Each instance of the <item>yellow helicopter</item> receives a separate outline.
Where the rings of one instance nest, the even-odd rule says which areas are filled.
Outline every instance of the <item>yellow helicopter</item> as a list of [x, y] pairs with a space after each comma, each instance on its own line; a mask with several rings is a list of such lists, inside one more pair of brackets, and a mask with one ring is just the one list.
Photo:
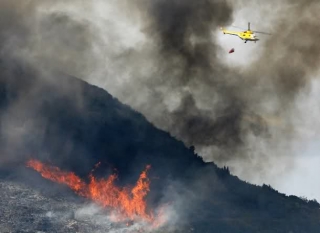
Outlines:
[[247, 41], [254, 41], [255, 43], [260, 40], [259, 39], [256, 35], [255, 33], [265, 34], [267, 35], [271, 35], [270, 33], [258, 31], [254, 31], [250, 30], [250, 22], [248, 22], [248, 29], [246, 30], [242, 28], [234, 26], [231, 27], [233, 27], [245, 30], [246, 31], [233, 31], [227, 30], [221, 27], [222, 28], [220, 28], [224, 35], [225, 34], [234, 35], [239, 37], [240, 39], [244, 40], [244, 43], [247, 43]]

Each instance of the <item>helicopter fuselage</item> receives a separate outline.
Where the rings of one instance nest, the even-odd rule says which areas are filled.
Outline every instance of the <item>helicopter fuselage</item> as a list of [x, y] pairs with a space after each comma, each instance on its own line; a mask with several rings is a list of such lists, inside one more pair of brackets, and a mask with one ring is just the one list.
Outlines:
[[245, 43], [248, 41], [255, 41], [253, 42], [259, 41], [259, 39], [255, 34], [254, 32], [249, 30], [245, 31], [233, 31], [222, 29], [221, 29], [224, 34], [227, 34], [237, 36], [241, 39], [245, 41]]

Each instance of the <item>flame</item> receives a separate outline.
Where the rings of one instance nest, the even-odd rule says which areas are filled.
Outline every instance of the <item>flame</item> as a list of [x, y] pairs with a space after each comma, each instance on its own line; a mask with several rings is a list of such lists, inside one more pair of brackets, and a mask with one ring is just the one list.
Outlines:
[[141, 174], [135, 186], [131, 189], [117, 187], [114, 183], [118, 176], [114, 174], [105, 179], [96, 179], [91, 173], [89, 176], [89, 184], [86, 183], [73, 173], [62, 171], [57, 167], [46, 165], [37, 160], [28, 160], [27, 166], [39, 172], [43, 177], [52, 181], [66, 185], [79, 195], [92, 200], [101, 205], [115, 211], [116, 220], [121, 221], [125, 219], [129, 219], [133, 220], [138, 217], [144, 220], [151, 221], [155, 220], [153, 214], [147, 212], [147, 205], [145, 199], [150, 189], [150, 182], [148, 178], [147, 173], [151, 167], [149, 164]]

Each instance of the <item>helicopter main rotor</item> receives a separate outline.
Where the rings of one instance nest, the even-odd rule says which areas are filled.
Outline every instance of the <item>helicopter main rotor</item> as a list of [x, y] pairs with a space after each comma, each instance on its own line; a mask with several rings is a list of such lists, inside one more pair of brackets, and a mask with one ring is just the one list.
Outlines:
[[[247, 29], [233, 25], [230, 26], [236, 28], [243, 30], [251, 31], [250, 26], [250, 22], [248, 22], [248, 28]], [[261, 31], [253, 31], [251, 32], [262, 34], [268, 35], [272, 35], [273, 34]]]

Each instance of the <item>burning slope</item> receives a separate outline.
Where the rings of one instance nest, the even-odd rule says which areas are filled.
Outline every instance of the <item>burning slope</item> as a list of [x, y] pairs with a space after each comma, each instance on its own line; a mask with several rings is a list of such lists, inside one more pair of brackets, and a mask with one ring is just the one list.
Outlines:
[[94, 177], [92, 173], [89, 176], [89, 184], [86, 183], [73, 173], [62, 171], [57, 167], [46, 165], [37, 160], [29, 160], [26, 166], [32, 168], [41, 174], [46, 179], [66, 185], [79, 195], [93, 200], [104, 207], [110, 208], [116, 215], [116, 220], [120, 221], [128, 218], [132, 220], [139, 218], [149, 221], [149, 222], [155, 220], [152, 214], [147, 212], [147, 207], [145, 199], [146, 196], [150, 190], [149, 188], [150, 182], [147, 176], [147, 172], [150, 168], [149, 164], [141, 174], [135, 186], [131, 190], [128, 188], [118, 188], [114, 183], [118, 176], [114, 174], [105, 179], [101, 179], [99, 180]]

